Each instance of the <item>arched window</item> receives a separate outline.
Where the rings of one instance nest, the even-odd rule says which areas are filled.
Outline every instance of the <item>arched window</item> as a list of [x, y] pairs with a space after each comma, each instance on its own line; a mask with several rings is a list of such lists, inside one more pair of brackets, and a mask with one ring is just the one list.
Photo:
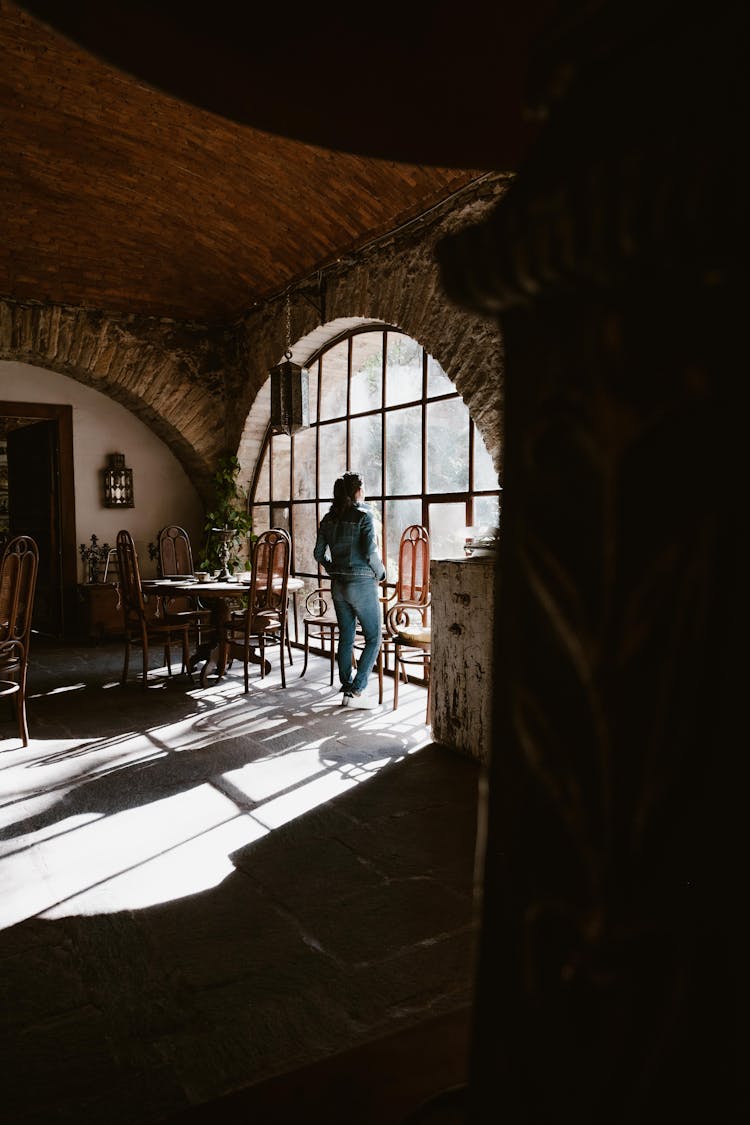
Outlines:
[[430, 532], [432, 558], [462, 557], [466, 526], [498, 525], [500, 488], [490, 455], [459, 394], [438, 363], [414, 340], [392, 327], [367, 325], [327, 345], [310, 364], [310, 427], [293, 435], [269, 434], [250, 492], [255, 532], [277, 525], [291, 531], [294, 546], [293, 569], [298, 576], [319, 579], [313, 553], [318, 523], [330, 505], [335, 479], [348, 469], [358, 471], [363, 478], [367, 500], [380, 527], [381, 543], [390, 581], [394, 581], [400, 535], [407, 525], [421, 522]]

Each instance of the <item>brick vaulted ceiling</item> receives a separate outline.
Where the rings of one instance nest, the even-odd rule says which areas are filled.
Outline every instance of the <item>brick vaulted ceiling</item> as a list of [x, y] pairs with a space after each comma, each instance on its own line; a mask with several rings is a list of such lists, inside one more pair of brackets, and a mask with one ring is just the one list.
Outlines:
[[[114, 3], [14, 4], [0, 0], [0, 296], [159, 316], [210, 324], [230, 323], [252, 306], [412, 219], [497, 166], [480, 144], [464, 144], [471, 132], [454, 127], [440, 129], [440, 93], [432, 93], [438, 112], [419, 115], [430, 93], [467, 76], [412, 44], [404, 56], [390, 57], [381, 31], [360, 36], [359, 51], [345, 22], [302, 29], [309, 49], [284, 37], [291, 15], [278, 4], [252, 38], [253, 48], [243, 62], [237, 58], [238, 33], [226, 11], [258, 13], [256, 4], [203, 6], [201, 25], [191, 25], [183, 4]], [[318, 103], [318, 114], [306, 115], [306, 104], [330, 93], [337, 62], [338, 117]], [[519, 111], [509, 127], [508, 161], [520, 154], [525, 139]], [[418, 85], [424, 101], [416, 103], [402, 91]], [[357, 114], [356, 100], [366, 82], [368, 93]], [[376, 114], [373, 86], [382, 90]], [[415, 163], [402, 159], [413, 150]]]

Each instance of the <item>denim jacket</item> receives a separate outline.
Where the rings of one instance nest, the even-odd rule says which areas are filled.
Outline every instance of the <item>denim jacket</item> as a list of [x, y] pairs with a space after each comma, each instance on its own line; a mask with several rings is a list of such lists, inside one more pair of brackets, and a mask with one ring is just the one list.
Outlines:
[[324, 516], [319, 526], [314, 553], [315, 560], [322, 565], [330, 577], [351, 577], [358, 576], [373, 577], [379, 581], [385, 578], [385, 568], [378, 551], [373, 518], [369, 509], [364, 504], [354, 504], [341, 518], [335, 518], [329, 513]]

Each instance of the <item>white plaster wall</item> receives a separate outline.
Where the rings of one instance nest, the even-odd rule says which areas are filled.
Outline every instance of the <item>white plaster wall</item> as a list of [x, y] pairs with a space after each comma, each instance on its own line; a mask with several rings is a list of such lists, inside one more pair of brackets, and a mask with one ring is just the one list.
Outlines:
[[[114, 546], [117, 532], [122, 528], [129, 530], [135, 541], [143, 576], [155, 574], [155, 565], [149, 561], [147, 544], [154, 540], [160, 528], [169, 523], [176, 523], [188, 530], [196, 557], [202, 538], [203, 507], [197, 492], [180, 464], [165, 444], [128, 410], [105, 395], [64, 375], [17, 362], [0, 361], [0, 400], [72, 405], [77, 544], [88, 542], [92, 533]], [[103, 503], [102, 470], [108, 465], [108, 455], [115, 452], [124, 452], [127, 466], [133, 469], [135, 507], [129, 509], [106, 509]], [[84, 565], [79, 561], [79, 579], [84, 580]]]

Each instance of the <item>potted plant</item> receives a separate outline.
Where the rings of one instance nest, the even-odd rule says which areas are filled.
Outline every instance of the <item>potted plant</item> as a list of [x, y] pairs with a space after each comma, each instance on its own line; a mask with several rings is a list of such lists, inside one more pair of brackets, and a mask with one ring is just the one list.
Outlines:
[[[216, 471], [213, 476], [214, 496], [213, 505], [206, 513], [204, 527], [204, 539], [199, 567], [212, 573], [223, 568], [226, 553], [226, 569], [231, 573], [243, 566], [249, 570], [250, 562], [241, 558], [240, 550], [245, 540], [253, 541], [251, 516], [248, 511], [247, 495], [236, 481], [241, 468], [237, 457], [227, 453], [220, 460]], [[220, 535], [217, 529], [224, 533]]]

